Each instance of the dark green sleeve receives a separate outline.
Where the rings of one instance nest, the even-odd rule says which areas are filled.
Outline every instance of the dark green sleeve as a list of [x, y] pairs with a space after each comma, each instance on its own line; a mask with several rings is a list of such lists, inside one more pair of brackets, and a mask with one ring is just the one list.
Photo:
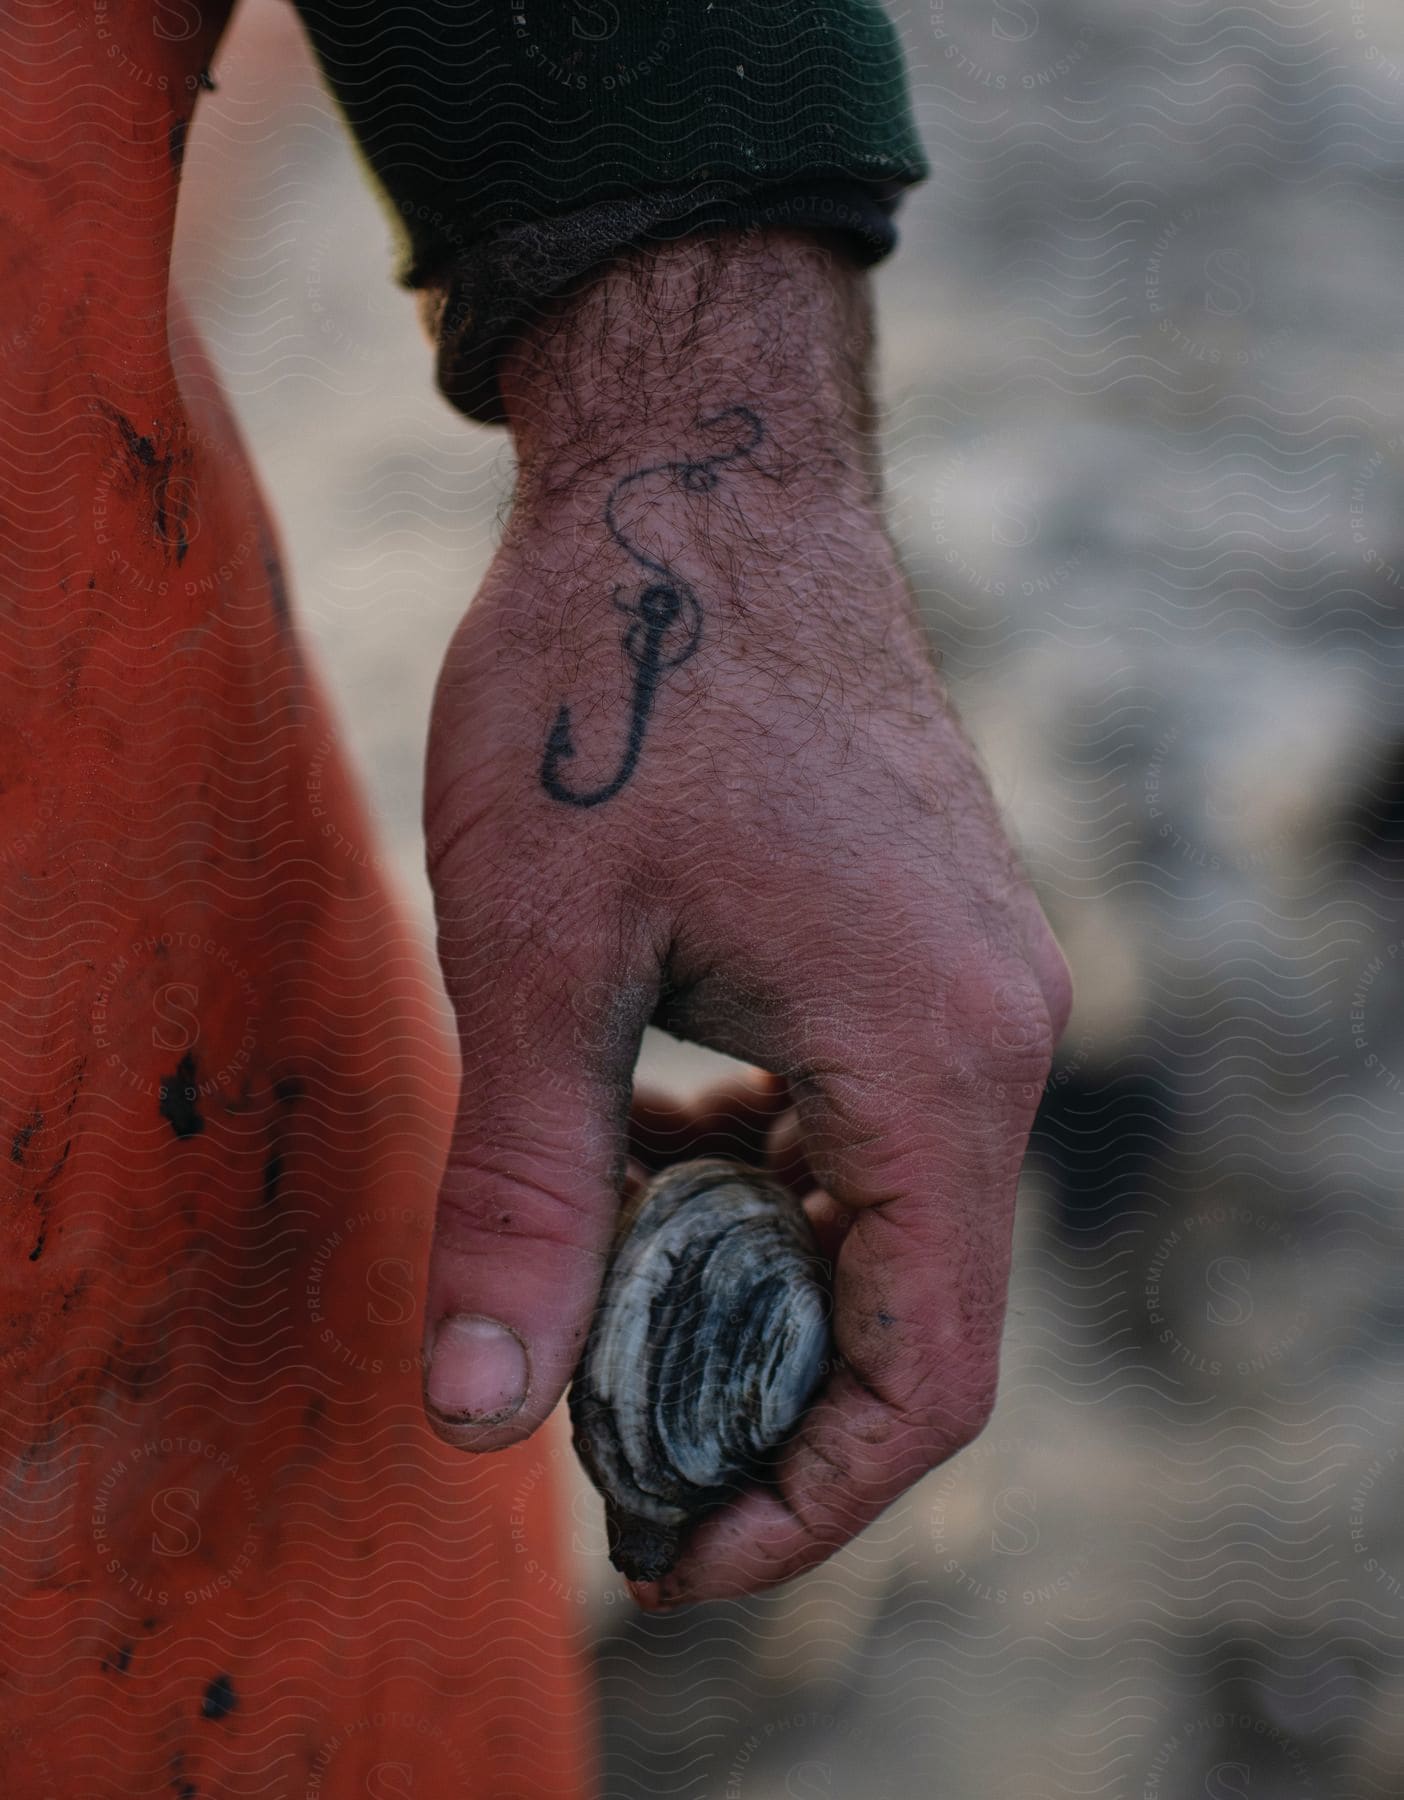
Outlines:
[[440, 378], [452, 398], [477, 418], [496, 418], [494, 367], [499, 350], [540, 298], [629, 243], [727, 224], [795, 223], [840, 233], [862, 261], [875, 261], [893, 246], [891, 214], [901, 190], [928, 172], [910, 112], [902, 52], [878, 0], [295, 0], [320, 63], [397, 223], [404, 248], [402, 280], [430, 293], [441, 343]]

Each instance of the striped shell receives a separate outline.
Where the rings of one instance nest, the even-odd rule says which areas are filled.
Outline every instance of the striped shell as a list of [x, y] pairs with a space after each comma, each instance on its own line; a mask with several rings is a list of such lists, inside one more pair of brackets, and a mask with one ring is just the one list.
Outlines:
[[765, 1175], [718, 1157], [675, 1165], [655, 1177], [621, 1221], [595, 1319], [571, 1389], [570, 1409], [579, 1457], [605, 1500], [612, 1562], [631, 1579], [656, 1580], [676, 1563], [687, 1527], [734, 1492], [791, 1432], [818, 1384], [829, 1345], [829, 1297], [812, 1232], [800, 1204]]

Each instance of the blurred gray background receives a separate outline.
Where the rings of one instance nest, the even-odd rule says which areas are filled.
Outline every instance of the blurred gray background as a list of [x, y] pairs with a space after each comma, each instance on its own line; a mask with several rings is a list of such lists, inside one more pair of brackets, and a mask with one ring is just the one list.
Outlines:
[[[1402, 1], [894, 0], [935, 178], [904, 207], [902, 251], [878, 272], [891, 517], [960, 703], [1075, 970], [1078, 1008], [1047, 1095], [1024, 1189], [1000, 1406], [988, 1433], [825, 1569], [776, 1596], [651, 1622], [635, 1617], [607, 1563], [593, 1497], [578, 1491], [572, 1524], [580, 1630], [600, 1670], [608, 1799], [1299, 1800], [1404, 1794], [1404, 1501], [1400, 1167], [1404, 1031], [1404, 13]], [[436, 395], [411, 300], [392, 285], [389, 236], [284, 6], [245, 0], [192, 137], [178, 276], [228, 386], [285, 537], [299, 612], [373, 802], [398, 881], [428, 931], [418, 812], [428, 699], [446, 641], [488, 561], [512, 474], [505, 435], [464, 423]], [[650, 1072], [680, 1088], [702, 1081], [709, 1061], [651, 1044]]]

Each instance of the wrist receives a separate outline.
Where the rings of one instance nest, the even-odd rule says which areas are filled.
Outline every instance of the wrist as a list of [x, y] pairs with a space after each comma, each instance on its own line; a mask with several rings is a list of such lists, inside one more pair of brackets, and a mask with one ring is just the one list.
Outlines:
[[593, 273], [576, 291], [555, 299], [513, 344], [500, 365], [501, 394], [518, 461], [517, 505], [560, 495], [621, 462], [683, 455], [695, 441], [698, 423], [738, 404], [752, 409], [764, 429], [748, 473], [790, 508], [797, 502], [870, 508], [877, 504], [878, 470], [870, 379], [872, 332], [868, 281], [862, 269], [809, 233], [774, 230], [692, 236], [625, 253]]

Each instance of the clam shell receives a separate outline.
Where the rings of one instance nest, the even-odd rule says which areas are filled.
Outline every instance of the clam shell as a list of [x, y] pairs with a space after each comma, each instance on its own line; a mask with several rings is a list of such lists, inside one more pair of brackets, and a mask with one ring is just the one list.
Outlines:
[[792, 1430], [819, 1382], [829, 1345], [829, 1295], [813, 1234], [800, 1204], [764, 1174], [717, 1157], [668, 1167], [648, 1185], [621, 1221], [590, 1334], [573, 1382], [569, 1401], [577, 1453], [605, 1500], [612, 1562], [631, 1579], [656, 1580], [675, 1564], [689, 1525], [735, 1492]]

